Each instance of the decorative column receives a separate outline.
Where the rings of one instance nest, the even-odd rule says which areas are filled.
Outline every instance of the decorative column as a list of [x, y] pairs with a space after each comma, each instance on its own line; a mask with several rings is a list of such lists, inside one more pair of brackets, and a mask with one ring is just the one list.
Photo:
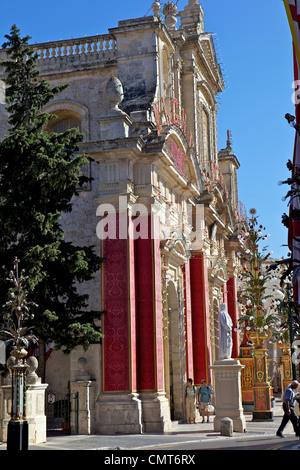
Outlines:
[[191, 284], [190, 265], [189, 261], [183, 266], [184, 282], [184, 287], [185, 309], [186, 336], [186, 366], [187, 376], [193, 378], [194, 376], [194, 371], [193, 348], [193, 341], [192, 334], [193, 336], [192, 321], [192, 315], [191, 292]]
[[131, 392], [136, 386], [135, 353], [135, 347], [131, 348], [132, 338], [132, 328], [135, 328], [135, 298], [134, 285], [130, 281], [134, 276], [135, 265], [134, 264], [134, 247], [130, 240], [124, 239], [120, 239], [119, 234], [120, 227], [124, 222], [127, 229], [131, 222], [126, 213], [115, 213], [117, 238], [115, 239], [107, 239], [103, 241], [103, 256], [105, 260], [103, 267], [103, 304], [104, 310], [108, 313], [103, 316], [103, 330], [104, 334], [103, 347], [104, 360], [103, 381], [103, 392]]
[[170, 411], [169, 402], [165, 395], [164, 372], [163, 333], [162, 273], [159, 230], [159, 219], [153, 214], [147, 216], [148, 236], [135, 240], [136, 260], [136, 303], [138, 323], [137, 328], [137, 353], [138, 387], [139, 394], [142, 404], [144, 432], [164, 432], [171, 429]]
[[202, 379], [206, 379], [209, 384], [211, 381], [211, 376], [209, 367], [210, 363], [210, 334], [209, 311], [208, 273], [207, 270], [207, 259], [204, 252], [193, 253], [193, 255], [190, 261], [191, 291], [192, 320], [193, 328], [193, 346], [194, 368], [194, 383], [198, 385], [200, 384]]
[[[106, 222], [108, 231], [102, 234], [102, 255], [105, 259], [102, 270], [102, 294], [104, 315], [102, 320], [104, 337], [102, 344], [102, 366], [103, 380], [102, 384], [103, 392], [99, 397], [97, 405], [98, 427], [97, 432], [104, 433], [122, 432], [127, 433], [138, 433], [142, 432], [141, 404], [137, 394], [136, 312], [135, 271], [135, 250], [133, 236], [133, 221], [131, 213], [131, 208], [136, 199], [131, 192], [121, 198], [114, 201], [111, 196], [111, 212], [110, 214], [108, 204], [102, 209], [107, 213]], [[119, 211], [114, 210], [119, 206]]]

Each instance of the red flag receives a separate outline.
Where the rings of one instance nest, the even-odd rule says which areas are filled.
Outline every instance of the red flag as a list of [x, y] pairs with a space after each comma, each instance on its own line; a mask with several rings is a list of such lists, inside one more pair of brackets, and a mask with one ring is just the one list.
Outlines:
[[53, 351], [54, 347], [54, 343], [53, 342], [46, 344], [46, 353], [45, 357], [46, 361], [48, 360], [50, 356]]

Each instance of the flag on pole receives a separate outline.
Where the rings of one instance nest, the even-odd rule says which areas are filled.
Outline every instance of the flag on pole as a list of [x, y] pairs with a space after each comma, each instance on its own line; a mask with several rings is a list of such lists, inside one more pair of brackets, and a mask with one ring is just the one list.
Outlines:
[[[300, 215], [300, 197], [296, 194], [300, 194], [300, 186], [292, 182], [291, 189], [289, 221], [288, 244], [291, 252], [293, 275], [294, 297], [294, 301], [300, 305], [300, 220], [297, 220]], [[290, 28], [293, 42], [294, 77], [295, 95], [295, 113], [296, 121], [291, 125], [300, 124], [300, 67], [300, 0], [283, 0]], [[295, 135], [294, 152], [292, 166], [292, 178], [294, 178], [300, 170], [300, 135], [298, 130], [296, 129]]]
[[297, 62], [300, 64], [300, 33], [299, 29], [300, 13], [299, 0], [283, 0], [288, 19], [292, 37], [293, 41], [293, 44]]

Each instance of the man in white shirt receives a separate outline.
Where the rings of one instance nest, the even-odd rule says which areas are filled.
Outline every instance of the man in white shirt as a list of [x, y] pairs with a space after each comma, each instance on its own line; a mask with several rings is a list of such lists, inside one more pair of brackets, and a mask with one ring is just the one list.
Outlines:
[[294, 380], [286, 389], [283, 396], [283, 405], [284, 415], [281, 423], [277, 431], [276, 435], [280, 437], [284, 437], [282, 433], [289, 421], [291, 421], [295, 432], [296, 436], [300, 436], [299, 424], [299, 420], [294, 410], [296, 393], [295, 392], [299, 385], [298, 381]]

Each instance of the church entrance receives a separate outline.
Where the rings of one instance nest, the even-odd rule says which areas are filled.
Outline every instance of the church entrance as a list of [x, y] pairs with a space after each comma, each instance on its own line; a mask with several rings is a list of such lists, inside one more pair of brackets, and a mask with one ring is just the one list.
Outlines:
[[164, 352], [168, 354], [167, 369], [168, 378], [166, 378], [167, 394], [170, 402], [171, 420], [182, 420], [184, 417], [184, 390], [187, 378], [186, 373], [185, 331], [184, 312], [184, 299], [180, 288], [177, 283], [170, 281], [167, 288], [168, 306], [168, 334], [167, 351]]

